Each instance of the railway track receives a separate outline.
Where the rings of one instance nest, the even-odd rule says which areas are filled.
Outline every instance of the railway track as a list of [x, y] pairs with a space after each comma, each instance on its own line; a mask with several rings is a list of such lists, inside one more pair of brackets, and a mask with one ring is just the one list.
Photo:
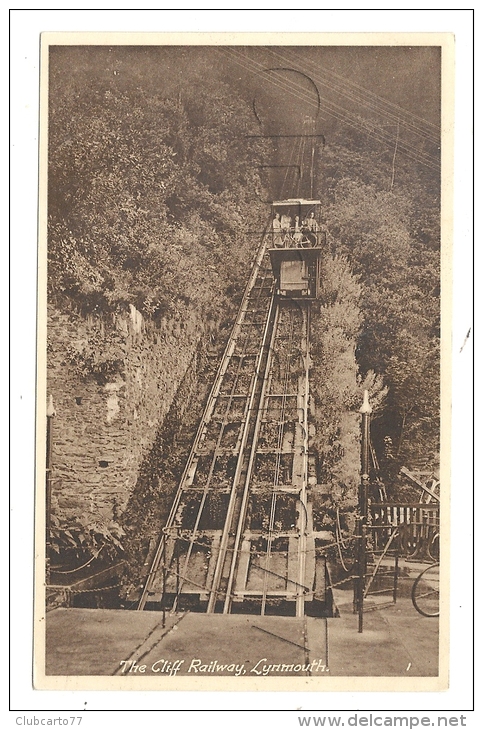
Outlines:
[[229, 339], [219, 367], [168, 518], [153, 555], [137, 609], [160, 607], [222, 613], [242, 612], [275, 613], [303, 616], [314, 597], [324, 592], [325, 570], [316, 569], [315, 546], [308, 493], [311, 466], [309, 440], [310, 302], [297, 302], [277, 296], [268, 253], [269, 234], [265, 232]]

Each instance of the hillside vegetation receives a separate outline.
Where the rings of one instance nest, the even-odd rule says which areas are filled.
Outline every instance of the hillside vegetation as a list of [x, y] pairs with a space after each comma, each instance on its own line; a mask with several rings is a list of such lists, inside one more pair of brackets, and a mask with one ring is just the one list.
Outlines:
[[[358, 333], [356, 355], [360, 373], [364, 376], [370, 369], [382, 376], [388, 391], [384, 409], [373, 422], [373, 436], [383, 468], [389, 457], [391, 472], [397, 471], [395, 465], [405, 464], [411, 467], [437, 468], [439, 463], [440, 387], [440, 253], [439, 178], [436, 172], [401, 156], [397, 160], [395, 181], [391, 186], [391, 150], [383, 152], [370, 135], [360, 135], [356, 152], [354, 139], [336, 140], [324, 150], [324, 196], [326, 200], [326, 220], [334, 249], [350, 262], [352, 272], [361, 284], [360, 308], [362, 320]], [[391, 438], [390, 454], [384, 453], [383, 437]]]
[[[169, 318], [181, 318], [188, 309], [195, 312], [204, 332], [226, 332], [247, 278], [248, 267], [268, 218], [268, 180], [259, 162], [274, 156], [270, 141], [260, 138], [249, 95], [242, 97], [225, 73], [224, 80], [205, 58], [191, 64], [190, 55], [177, 48], [169, 75], [161, 73], [151, 55], [138, 48], [117, 56], [108, 49], [58, 49], [52, 51], [49, 112], [48, 289], [50, 302], [62, 311], [103, 318], [134, 308], [155, 327], [162, 327]], [[319, 457], [319, 479], [332, 493], [333, 499], [353, 508], [359, 465], [359, 409], [364, 388], [369, 388], [374, 408], [372, 437], [391, 496], [398, 497], [397, 473], [400, 465], [437, 467], [439, 443], [439, 368], [440, 288], [439, 178], [435, 172], [380, 146], [367, 129], [349, 131], [341, 125], [321, 150], [316, 177], [329, 236], [322, 283], [323, 297], [313, 319], [313, 392], [317, 431], [314, 441]], [[96, 338], [78, 356], [79, 377], [108, 375], [120, 356], [115, 343]], [[159, 438], [140, 478], [135, 506], [144, 503], [144, 488], [152, 491], [152, 460], [158, 451], [169, 461], [165, 438]]]
[[[196, 67], [175, 89], [167, 82], [160, 91], [150, 93], [139, 82], [140, 67], [127, 64], [120, 71], [105, 51], [99, 53], [98, 66], [85, 68], [79, 59], [70, 76], [60, 72], [62, 57], [52, 71], [50, 97], [49, 177], [49, 292], [54, 301], [74, 301], [82, 312], [112, 312], [132, 304], [146, 317], [156, 319], [174, 312], [179, 303], [186, 303], [200, 311], [205, 319], [217, 318], [231, 296], [243, 286], [245, 268], [253, 246], [253, 239], [243, 235], [247, 229], [261, 233], [268, 213], [260, 201], [263, 185], [255, 161], [262, 153], [263, 141], [247, 138], [255, 123], [249, 104], [234, 95], [208, 68]], [[148, 78], [153, 68], [144, 69]]]

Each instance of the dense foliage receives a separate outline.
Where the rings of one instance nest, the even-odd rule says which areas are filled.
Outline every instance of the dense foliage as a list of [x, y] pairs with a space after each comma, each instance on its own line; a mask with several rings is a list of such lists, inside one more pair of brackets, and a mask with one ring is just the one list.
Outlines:
[[[257, 130], [250, 103], [235, 95], [206, 64], [193, 64], [179, 51], [177, 67], [170, 76], [161, 78], [156, 63], [157, 53], [116, 53], [107, 48], [58, 48], [52, 49], [50, 63], [48, 214], [48, 290], [50, 302], [63, 309], [98, 316], [103, 326], [92, 330], [84, 341], [73, 341], [65, 351], [65, 360], [82, 378], [94, 379], [101, 385], [124, 370], [126, 350], [123, 338], [106, 315], [135, 308], [156, 327], [189, 315], [199, 322], [199, 335], [220, 332], [220, 340], [227, 334], [221, 325], [231, 320], [237, 300], [246, 283], [246, 272], [267, 220], [262, 174], [257, 165], [267, 142], [246, 136]], [[130, 540], [116, 532], [117, 521], [101, 525], [96, 515], [69, 522], [54, 507], [51, 547], [68, 561], [82, 562], [101, 549], [115, 553]], [[144, 485], [147, 467], [156, 457], [160, 467], [159, 438], [141, 466], [139, 481]], [[169, 501], [172, 491], [165, 486], [170, 478], [166, 469], [161, 492]], [[171, 451], [169, 457], [169, 468], [178, 463]], [[133, 499], [125, 518], [132, 517]]]
[[312, 445], [318, 457], [318, 486], [312, 493], [315, 519], [321, 521], [318, 527], [333, 527], [336, 510], [341, 509], [346, 525], [358, 502], [358, 491], [360, 468], [360, 420], [359, 409], [362, 403], [364, 390], [368, 391], [373, 410], [373, 418], [376, 423], [383, 412], [388, 390], [383, 383], [383, 379], [370, 370], [362, 378], [356, 358], [356, 347], [362, 324], [361, 308], [362, 286], [352, 272], [347, 259], [339, 255], [325, 257], [322, 263], [321, 304], [313, 307], [311, 332], [312, 352], [311, 391], [311, 409], [314, 419], [315, 433]]
[[326, 217], [333, 249], [347, 258], [361, 285], [360, 310], [363, 323], [358, 333], [356, 354], [361, 375], [373, 370], [381, 376], [389, 389], [383, 415], [374, 423], [373, 436], [383, 469], [385, 464], [384, 437], [392, 439], [391, 459], [411, 467], [438, 468], [440, 408], [440, 269], [439, 180], [436, 173], [402, 158], [398, 160], [395, 184], [391, 184], [390, 155], [379, 148], [369, 136], [356, 147], [353, 134], [345, 147], [340, 139], [324, 150]]
[[[145, 84], [136, 83], [143, 68], [126, 63], [120, 72], [110, 57], [101, 57], [106, 66], [84, 68], [80, 60], [70, 75], [60, 72], [62, 56], [57, 67], [54, 63], [51, 72], [49, 162], [49, 293], [58, 301], [64, 297], [74, 301], [83, 312], [107, 312], [133, 305], [149, 319], [174, 314], [184, 303], [196, 309], [205, 320], [216, 319], [232, 294], [240, 289], [254, 239], [243, 235], [247, 229], [262, 231], [267, 213], [260, 202], [262, 183], [256, 163], [265, 142], [247, 137], [255, 121], [249, 105], [202, 67], [191, 68], [188, 78], [174, 90], [168, 82], [148, 93]], [[145, 74], [153, 73], [153, 66], [144, 67]]]

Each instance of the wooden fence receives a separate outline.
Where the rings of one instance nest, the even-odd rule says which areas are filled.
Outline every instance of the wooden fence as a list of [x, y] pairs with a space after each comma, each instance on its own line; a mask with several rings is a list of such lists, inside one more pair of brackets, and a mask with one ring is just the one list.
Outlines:
[[372, 536], [375, 551], [383, 550], [396, 527], [398, 532], [393, 541], [394, 545], [391, 552], [397, 551], [399, 555], [418, 560], [437, 560], [439, 556], [439, 503], [430, 504], [414, 503], [410, 504], [392, 503], [372, 503], [370, 507], [370, 514], [368, 524], [368, 531]]

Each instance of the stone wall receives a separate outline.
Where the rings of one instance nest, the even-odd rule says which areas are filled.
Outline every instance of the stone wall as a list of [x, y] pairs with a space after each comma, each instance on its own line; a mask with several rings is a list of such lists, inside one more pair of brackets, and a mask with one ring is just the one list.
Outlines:
[[[158, 326], [144, 322], [141, 314], [131, 307], [129, 313], [108, 318], [93, 317], [85, 318], [75, 312], [67, 313], [51, 307], [48, 313], [48, 355], [47, 396], [52, 395], [56, 414], [53, 420], [52, 483], [52, 510], [63, 522], [70, 517], [86, 516], [94, 520], [98, 517], [109, 520], [116, 511], [123, 510], [135, 484], [141, 459], [151, 448], [157, 431], [170, 407], [179, 385], [195, 353], [202, 331], [199, 320], [189, 310], [180, 313], [176, 319], [165, 320]], [[82, 369], [71, 353], [81, 352], [89, 342], [94, 341], [100, 346], [114, 336], [121, 356], [121, 364], [117, 371], [102, 377]]]

